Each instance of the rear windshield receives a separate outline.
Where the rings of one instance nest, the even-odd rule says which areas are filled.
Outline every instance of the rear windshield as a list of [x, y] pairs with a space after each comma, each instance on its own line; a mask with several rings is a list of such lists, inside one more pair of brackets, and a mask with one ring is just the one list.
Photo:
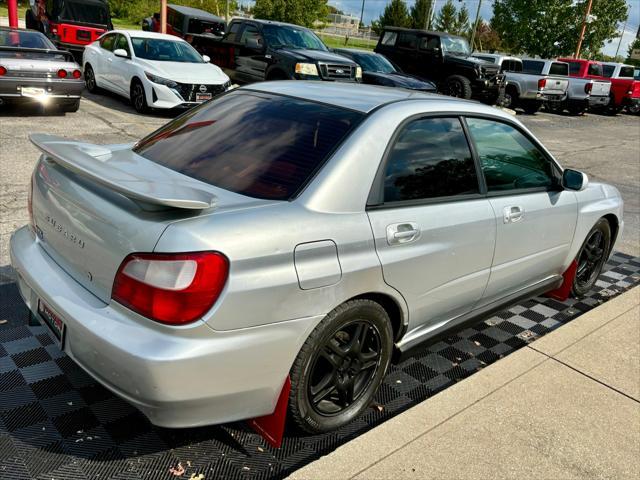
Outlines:
[[551, 75], [568, 76], [569, 71], [568, 68], [568, 64], [564, 63], [553, 62], [550, 67], [549, 74]]
[[54, 49], [56, 48], [42, 33], [38, 32], [15, 30], [0, 30], [0, 47], [15, 47], [41, 49]]
[[281, 96], [249, 91], [236, 91], [213, 100], [184, 114], [138, 143], [134, 151], [144, 157], [168, 168], [218, 187], [254, 198], [288, 200], [300, 191], [347, 135], [365, 117], [361, 113], [327, 105]]
[[530, 74], [541, 74], [544, 67], [544, 61], [523, 60], [523, 72]]

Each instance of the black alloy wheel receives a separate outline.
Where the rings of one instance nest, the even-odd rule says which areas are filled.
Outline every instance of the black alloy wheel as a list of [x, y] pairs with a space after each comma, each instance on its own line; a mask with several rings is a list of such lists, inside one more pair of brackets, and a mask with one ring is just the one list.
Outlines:
[[134, 81], [134, 82], [131, 88], [131, 101], [135, 109], [139, 113], [145, 113], [148, 111], [148, 107], [144, 87], [140, 81]]
[[91, 65], [86, 65], [84, 74], [85, 76], [85, 83], [88, 91], [95, 94], [98, 90], [94, 72]]
[[606, 219], [602, 218], [596, 224], [588, 234], [579, 252], [576, 260], [578, 265], [572, 291], [575, 296], [579, 298], [587, 294], [594, 285], [601, 272], [609, 252], [611, 239], [611, 231], [609, 223]]
[[315, 328], [303, 346], [290, 372], [292, 386], [289, 401], [290, 412], [297, 425], [306, 432], [317, 433], [333, 430], [350, 422], [369, 406], [391, 360], [393, 337], [389, 318], [385, 310], [378, 304], [370, 300], [352, 300], [336, 308]]

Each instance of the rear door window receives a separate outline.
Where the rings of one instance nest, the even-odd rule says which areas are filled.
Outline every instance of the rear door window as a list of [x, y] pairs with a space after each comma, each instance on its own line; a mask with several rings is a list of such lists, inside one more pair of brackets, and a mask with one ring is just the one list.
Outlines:
[[479, 193], [479, 187], [476, 168], [459, 118], [430, 118], [416, 120], [408, 124], [398, 136], [388, 156], [384, 178], [384, 203], [411, 200], [429, 199]]
[[416, 49], [417, 45], [417, 36], [413, 33], [409, 33], [401, 32], [398, 39], [397, 46], [401, 48], [410, 49]]
[[420, 38], [420, 49], [427, 51], [433, 51], [440, 48], [440, 37], [431, 35], [427, 35]]
[[597, 76], [603, 76], [609, 78], [613, 73], [614, 68], [612, 67], [609, 69], [607, 65], [607, 70], [604, 70], [602, 65], [596, 64], [589, 64], [587, 73], [588, 75]]
[[133, 150], [146, 158], [170, 169], [220, 188], [255, 198], [279, 200], [289, 200], [301, 190], [352, 130], [363, 120], [365, 114], [333, 106], [265, 93], [237, 91], [226, 95], [191, 110], [139, 142]]
[[545, 62], [541, 61], [529, 60], [523, 60], [523, 67], [522, 72], [530, 74], [541, 74], [543, 70]]

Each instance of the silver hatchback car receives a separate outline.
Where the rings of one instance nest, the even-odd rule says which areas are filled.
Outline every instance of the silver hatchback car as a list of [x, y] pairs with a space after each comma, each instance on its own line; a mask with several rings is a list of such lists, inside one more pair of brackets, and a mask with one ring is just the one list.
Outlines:
[[29, 204], [32, 221], [11, 236], [11, 256], [23, 298], [35, 316], [48, 325], [63, 350], [98, 381], [139, 408], [155, 425], [185, 427], [245, 419], [273, 413], [282, 388], [290, 377], [289, 414], [307, 432], [329, 431], [347, 423], [368, 407], [396, 349], [402, 350], [519, 299], [552, 290], [580, 296], [591, 288], [623, 228], [621, 196], [614, 187], [589, 182], [584, 174], [563, 168], [516, 118], [480, 103], [372, 86], [282, 81], [251, 85], [225, 94], [181, 116], [134, 145], [99, 146], [38, 134], [30, 138], [43, 153], [33, 173]]

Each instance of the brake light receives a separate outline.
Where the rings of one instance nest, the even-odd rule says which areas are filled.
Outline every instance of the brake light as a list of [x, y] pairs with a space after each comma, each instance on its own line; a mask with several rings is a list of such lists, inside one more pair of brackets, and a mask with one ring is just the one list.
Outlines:
[[182, 325], [199, 319], [214, 305], [225, 285], [228, 275], [228, 262], [225, 256], [217, 252], [196, 252], [192, 253], [170, 254], [159, 253], [155, 254], [136, 253], [126, 257], [120, 266], [114, 280], [112, 299], [146, 317], [159, 322], [172, 325]]
[[593, 83], [590, 82], [590, 83], [585, 84], [584, 90], [586, 94], [590, 94], [592, 90], [593, 86]]
[[538, 89], [541, 90], [545, 88], [546, 84], [546, 78], [542, 78], [538, 80]]
[[59, 69], [61, 70], [58, 70], [57, 75], [58, 77], [63, 79], [67, 77], [67, 71], [63, 69]]
[[82, 75], [82, 72], [79, 70], [77, 69], [72, 72], [73, 79], [80, 79]]
[[4, 76], [7, 72], [7, 70], [4, 66], [0, 66], [0, 76]]

